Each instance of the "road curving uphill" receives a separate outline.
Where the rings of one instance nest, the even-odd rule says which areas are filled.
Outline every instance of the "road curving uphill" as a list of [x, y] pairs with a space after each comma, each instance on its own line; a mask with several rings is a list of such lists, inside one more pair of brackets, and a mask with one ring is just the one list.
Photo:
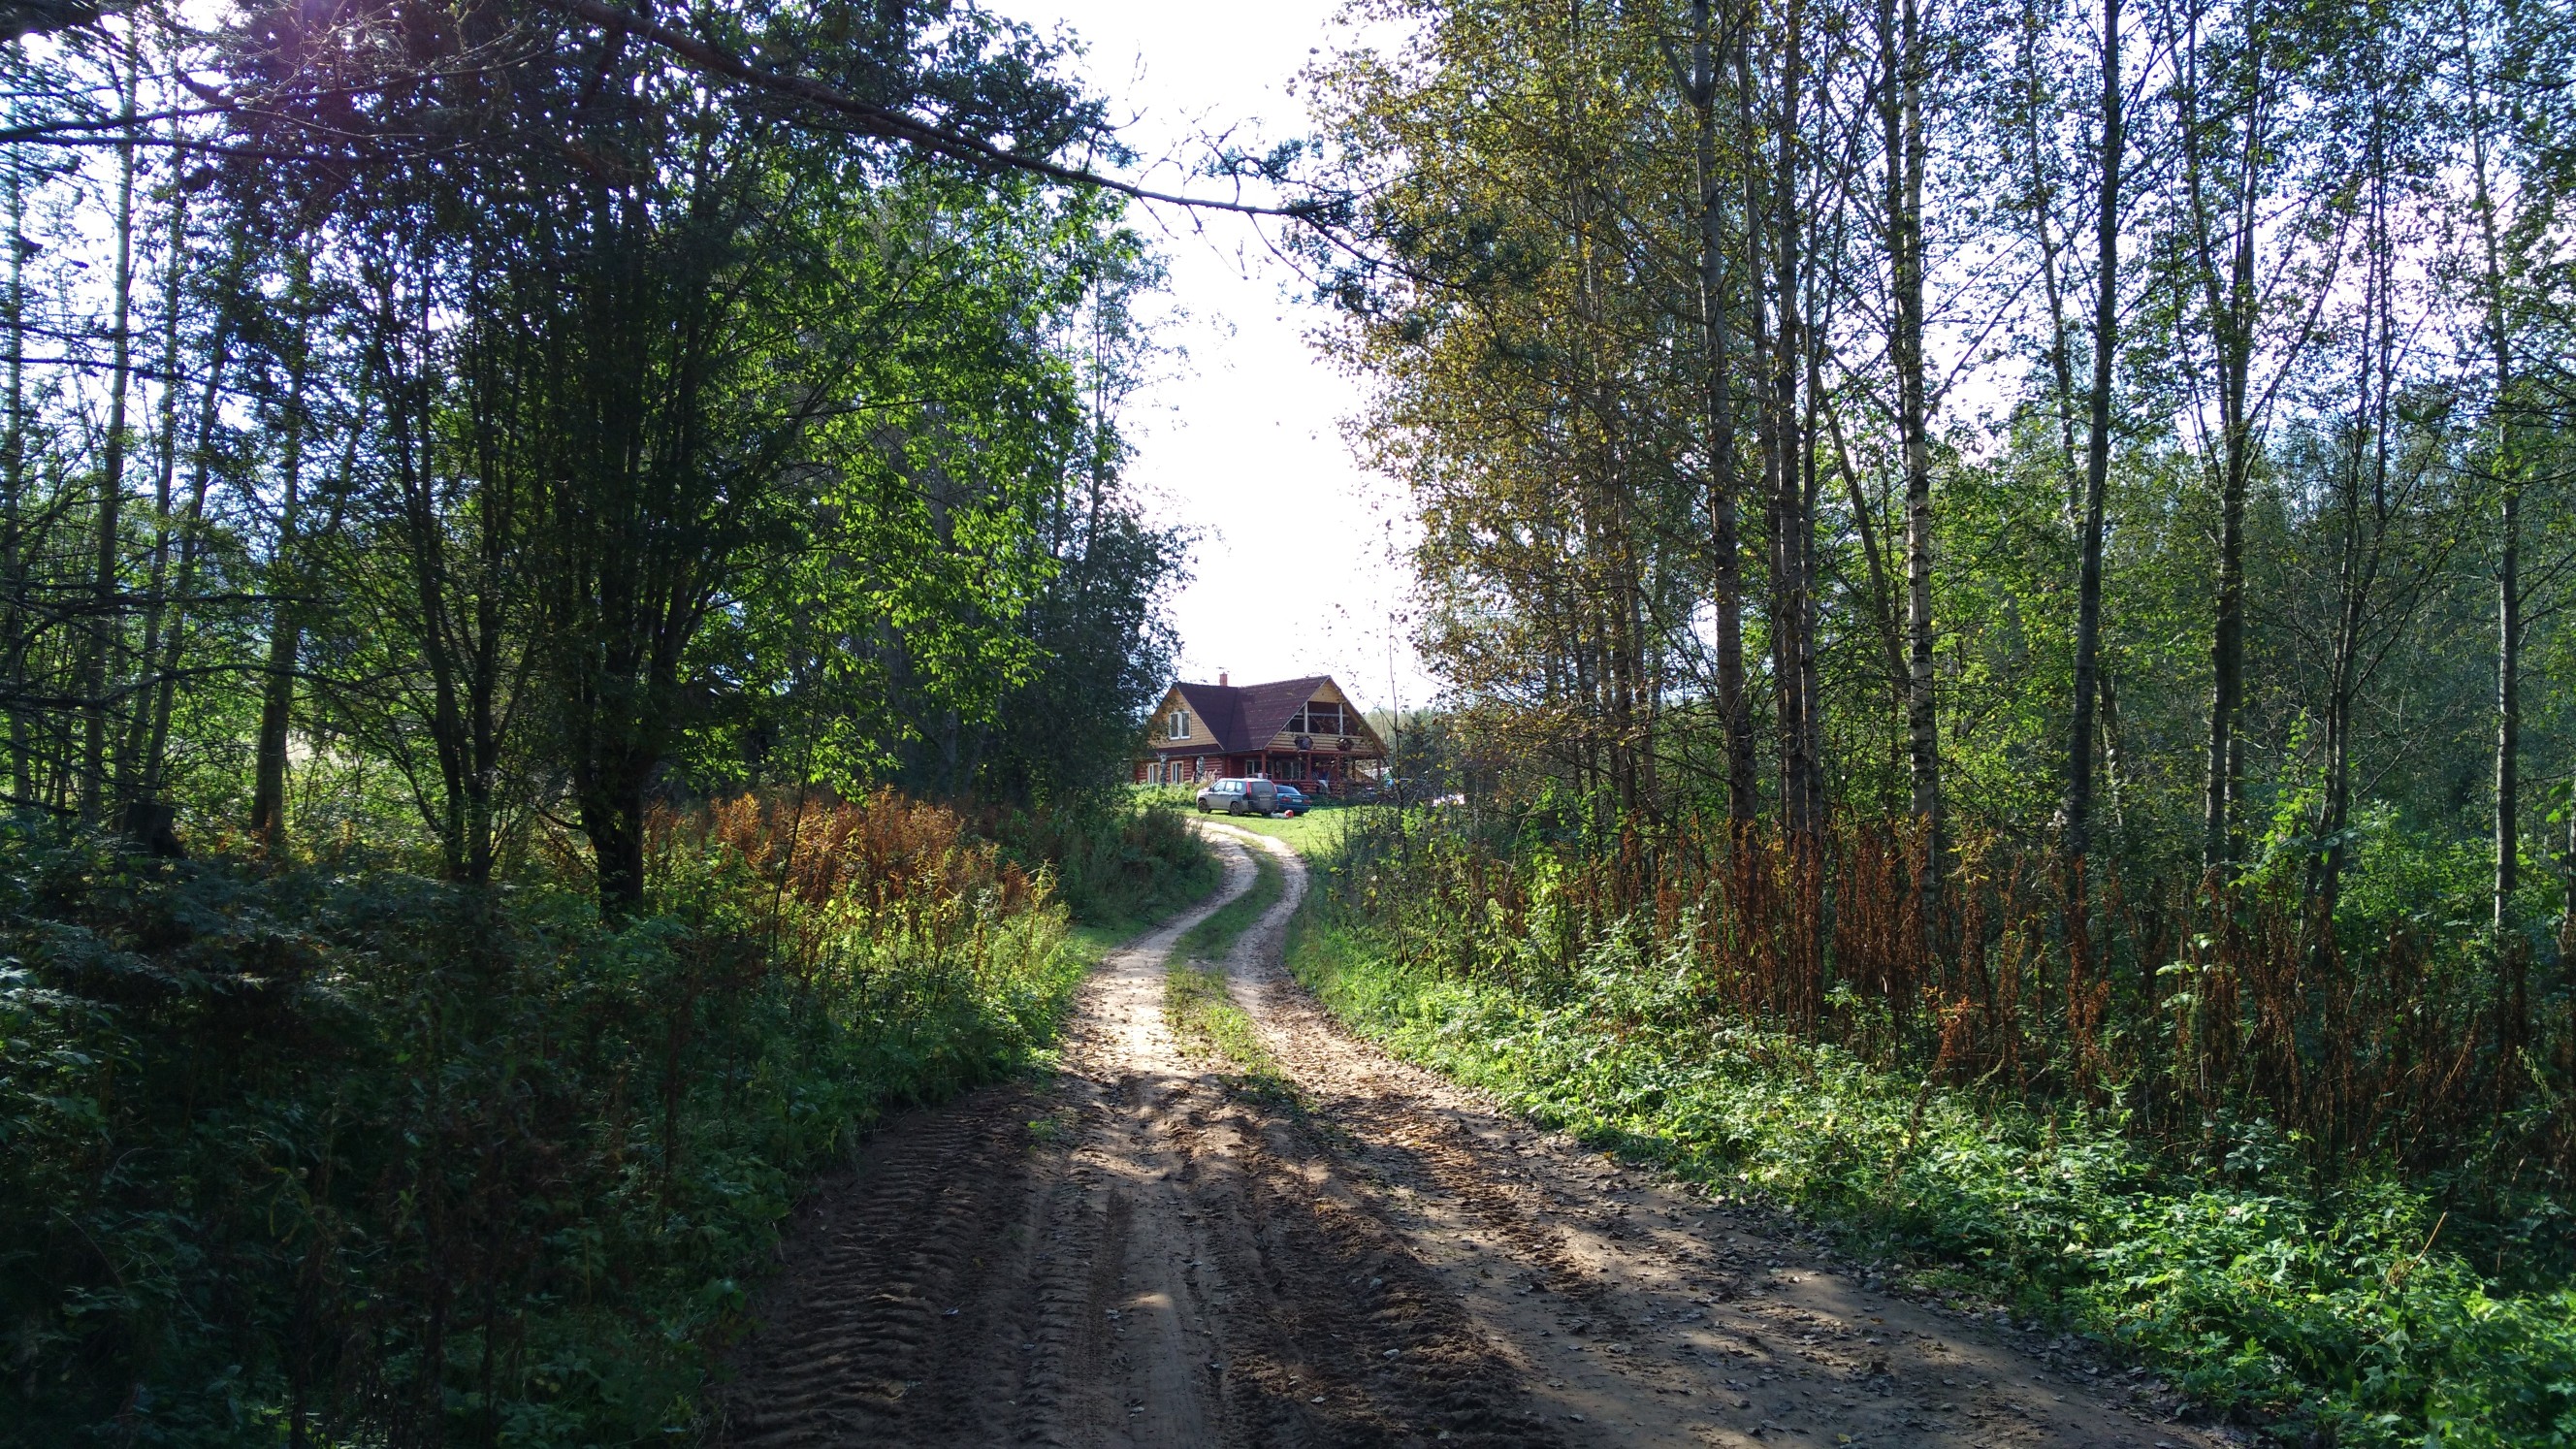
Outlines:
[[[2212, 1446], [2224, 1435], [2169, 1421], [2144, 1391], [2033, 1356], [2003, 1333], [1868, 1291], [1774, 1221], [1727, 1212], [1513, 1118], [1438, 1077], [1392, 1060], [1341, 1031], [1281, 969], [1281, 943], [1304, 886], [1303, 864], [1276, 841], [1210, 826], [1228, 871], [1217, 897], [1116, 952], [1086, 986], [1052, 1080], [1006, 1085], [891, 1124], [803, 1207], [723, 1402], [718, 1442], [741, 1449], [797, 1445], [1318, 1445]], [[1229, 997], [1249, 1017], [1287, 1090], [1258, 1091], [1177, 1041], [1164, 1016], [1166, 959], [1187, 929], [1252, 885], [1251, 848], [1272, 851], [1287, 876], [1281, 899], [1238, 939], [1224, 964]]]

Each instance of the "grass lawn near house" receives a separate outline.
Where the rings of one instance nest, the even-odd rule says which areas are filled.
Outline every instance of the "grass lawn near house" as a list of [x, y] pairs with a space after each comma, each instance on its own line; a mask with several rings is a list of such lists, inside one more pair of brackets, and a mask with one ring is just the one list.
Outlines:
[[1345, 827], [1372, 812], [1393, 807], [1370, 805], [1331, 806], [1296, 817], [1209, 816], [1223, 825], [1280, 838], [1305, 857], [1318, 858], [1333, 851], [1340, 843]]

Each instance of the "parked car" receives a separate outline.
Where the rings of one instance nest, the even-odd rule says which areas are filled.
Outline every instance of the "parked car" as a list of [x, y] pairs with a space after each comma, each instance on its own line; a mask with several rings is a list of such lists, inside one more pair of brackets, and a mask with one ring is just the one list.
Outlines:
[[1305, 813], [1312, 807], [1306, 795], [1296, 787], [1282, 783], [1276, 785], [1279, 813], [1294, 818]]
[[1221, 812], [1231, 815], [1259, 814], [1265, 816], [1273, 815], [1279, 807], [1278, 787], [1271, 780], [1255, 778], [1221, 778], [1200, 790], [1195, 798], [1200, 813]]

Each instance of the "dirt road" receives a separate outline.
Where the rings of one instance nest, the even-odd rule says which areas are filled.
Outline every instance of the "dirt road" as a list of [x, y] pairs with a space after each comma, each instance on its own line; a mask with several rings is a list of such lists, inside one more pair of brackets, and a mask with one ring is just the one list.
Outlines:
[[[720, 1442], [740, 1448], [798, 1445], [1997, 1445], [2210, 1446], [2228, 1439], [2166, 1419], [2151, 1384], [2081, 1363], [2068, 1345], [1871, 1292], [1774, 1219], [1722, 1210], [1521, 1121], [1343, 1034], [1279, 968], [1281, 936], [1305, 884], [1302, 865], [1276, 842], [1213, 828], [1229, 874], [1214, 900], [1117, 952], [1087, 986], [1054, 1080], [1000, 1087], [890, 1125], [803, 1209], [727, 1395]], [[1163, 960], [1185, 929], [1252, 883], [1248, 846], [1275, 851], [1288, 872], [1286, 893], [1231, 953], [1228, 986], [1297, 1086], [1294, 1102], [1229, 1091], [1211, 1063], [1184, 1055], [1163, 1019]]]

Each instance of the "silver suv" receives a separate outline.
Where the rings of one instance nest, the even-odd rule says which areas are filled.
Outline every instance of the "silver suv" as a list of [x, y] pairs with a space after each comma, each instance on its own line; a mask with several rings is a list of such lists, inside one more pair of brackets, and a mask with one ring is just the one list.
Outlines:
[[1278, 787], [1270, 780], [1257, 778], [1221, 778], [1201, 789], [1195, 798], [1200, 813], [1221, 811], [1230, 815], [1258, 814], [1269, 817], [1279, 809]]

